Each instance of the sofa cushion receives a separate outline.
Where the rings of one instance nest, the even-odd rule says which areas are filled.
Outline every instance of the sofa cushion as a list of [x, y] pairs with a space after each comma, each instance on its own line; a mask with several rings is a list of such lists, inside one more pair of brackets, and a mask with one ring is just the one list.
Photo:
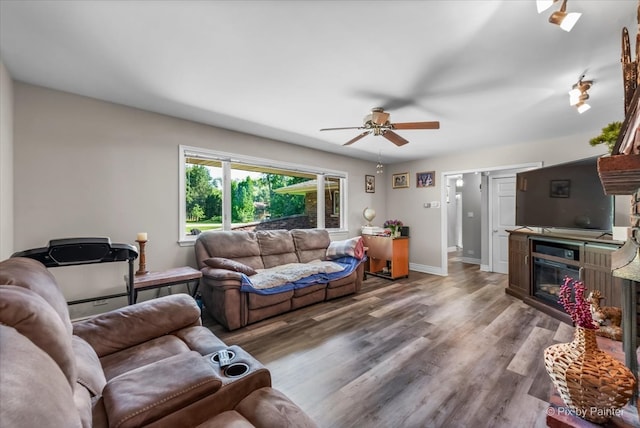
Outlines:
[[254, 293], [247, 293], [248, 299], [248, 305], [249, 309], [256, 309], [271, 306], [289, 300], [293, 297], [294, 291], [290, 290], [272, 294], [265, 295]]
[[355, 283], [356, 278], [358, 273], [357, 269], [356, 271], [354, 271], [350, 274], [348, 276], [331, 281], [327, 284], [327, 288], [329, 289], [342, 287], [346, 285]]
[[171, 335], [166, 335], [140, 344], [109, 355], [101, 358], [101, 361], [106, 379], [109, 380], [121, 374], [137, 368], [172, 356], [191, 351], [184, 342], [175, 336]]
[[11, 326], [45, 352], [55, 361], [65, 375], [70, 386], [75, 384], [77, 374], [74, 353], [73, 355], [71, 336], [57, 313], [43, 298], [32, 290], [11, 285], [0, 285], [0, 324]]
[[254, 275], [257, 273], [256, 270], [251, 267], [237, 261], [222, 257], [212, 257], [203, 261], [205, 264], [212, 268], [223, 269], [229, 270], [242, 273], [248, 276]]
[[19, 257], [15, 257], [0, 262], [0, 284], [14, 285], [31, 290], [42, 297], [56, 312], [59, 316], [69, 334], [71, 334], [72, 329], [66, 300], [57, 283], [54, 277], [43, 264], [33, 259]]
[[59, 366], [53, 361], [49, 355], [20, 333], [16, 329], [0, 324], [0, 367], [2, 374], [0, 388], [0, 421], [3, 427], [22, 428], [45, 427], [81, 427], [80, 417], [75, 405], [72, 388]]
[[81, 338], [74, 335], [72, 338], [72, 343], [74, 354], [76, 358], [77, 372], [77, 382], [86, 388], [90, 392], [93, 397], [101, 395], [106, 382], [103, 370], [99, 359], [93, 348], [85, 341]]
[[327, 285], [326, 283], [322, 283], [320, 284], [316, 284], [298, 288], [294, 289], [294, 296], [292, 297], [299, 297], [316, 292], [316, 291], [325, 289]]
[[195, 244], [196, 259], [199, 270], [206, 266], [204, 260], [213, 257], [223, 257], [234, 260], [249, 266], [255, 269], [260, 269], [265, 267], [262, 261], [260, 249], [255, 233], [242, 231], [207, 231], [199, 235]]
[[105, 356], [170, 333], [176, 330], [191, 326], [201, 325], [201, 311], [193, 298], [187, 294], [181, 293], [142, 302], [137, 304], [124, 307], [84, 320], [74, 323], [74, 333], [87, 341], [101, 358]]
[[216, 374], [210, 361], [196, 352], [192, 351], [153, 363], [128, 372], [109, 381], [104, 390], [104, 404], [108, 414], [110, 427], [137, 427], [144, 426], [177, 411], [214, 393], [220, 389], [222, 382]]
[[293, 238], [298, 258], [300, 262], [305, 263], [314, 260], [324, 260], [325, 258], [326, 250], [331, 241], [328, 231], [324, 229], [295, 229], [290, 231]]
[[264, 267], [269, 268], [290, 263], [297, 263], [298, 259], [296, 254], [292, 236], [287, 230], [274, 230], [270, 231], [257, 231], [256, 236], [259, 244]]
[[324, 229], [295, 229], [290, 231], [293, 238], [297, 256], [301, 263], [306, 263], [313, 260], [324, 260], [326, 257], [326, 250], [330, 243], [330, 237], [328, 231]]

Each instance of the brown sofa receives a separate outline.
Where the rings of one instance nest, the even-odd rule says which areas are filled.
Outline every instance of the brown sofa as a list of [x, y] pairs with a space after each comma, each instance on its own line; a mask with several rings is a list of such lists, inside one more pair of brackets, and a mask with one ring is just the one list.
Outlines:
[[234, 330], [263, 319], [315, 303], [358, 292], [361, 288], [363, 276], [363, 264], [358, 264], [356, 269], [347, 276], [330, 281], [322, 281], [302, 287], [266, 294], [242, 291], [242, 274], [249, 275], [255, 270], [272, 268], [291, 263], [307, 263], [317, 260], [324, 260], [331, 241], [327, 231], [320, 229], [295, 229], [290, 231], [282, 230], [249, 232], [245, 231], [210, 231], [200, 234], [195, 244], [196, 263], [204, 275], [199, 285], [206, 310], [211, 314], [213, 318], [229, 330]]
[[[271, 388], [270, 372], [238, 346], [228, 347], [200, 323], [200, 310], [193, 299], [185, 294], [173, 295], [126, 307], [75, 323], [70, 321], [66, 302], [53, 276], [39, 261], [23, 258], [12, 258], [0, 263], [0, 318], [0, 426], [16, 428], [29, 427], [229, 427], [316, 426], [306, 414], [283, 394]], [[213, 358], [221, 348], [235, 353], [230, 366], [224, 371]]]

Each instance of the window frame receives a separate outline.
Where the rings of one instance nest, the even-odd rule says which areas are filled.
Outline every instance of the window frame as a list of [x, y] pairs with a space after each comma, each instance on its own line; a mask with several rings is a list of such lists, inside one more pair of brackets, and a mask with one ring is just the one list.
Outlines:
[[347, 202], [348, 182], [348, 172], [335, 170], [321, 169], [317, 167], [294, 163], [273, 160], [273, 159], [254, 157], [185, 145], [179, 145], [179, 210], [178, 243], [182, 246], [190, 246], [194, 244], [197, 236], [186, 234], [184, 228], [186, 221], [186, 158], [200, 157], [220, 161], [222, 165], [222, 230], [231, 230], [231, 186], [229, 185], [231, 177], [231, 163], [249, 164], [260, 167], [281, 169], [316, 175], [317, 184], [316, 193], [323, 196], [317, 198], [317, 228], [325, 230], [325, 205], [324, 200], [325, 176], [333, 179], [337, 178], [340, 182], [340, 202], [339, 227], [326, 229], [331, 233], [344, 232], [348, 230], [347, 217], [344, 213], [348, 212]]

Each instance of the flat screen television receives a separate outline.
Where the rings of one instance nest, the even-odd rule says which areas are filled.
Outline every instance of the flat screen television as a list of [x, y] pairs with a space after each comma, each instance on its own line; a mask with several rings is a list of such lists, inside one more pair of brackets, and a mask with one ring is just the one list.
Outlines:
[[613, 220], [613, 197], [605, 195], [597, 170], [597, 157], [594, 157], [517, 173], [516, 196], [516, 224], [520, 226], [527, 226], [547, 228], [578, 229], [608, 232], [612, 230]]

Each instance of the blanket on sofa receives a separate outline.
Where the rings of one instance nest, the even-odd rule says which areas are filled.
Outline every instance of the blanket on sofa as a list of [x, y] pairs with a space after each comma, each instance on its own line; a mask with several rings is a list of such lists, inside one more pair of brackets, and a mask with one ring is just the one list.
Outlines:
[[320, 283], [324, 283], [346, 277], [352, 273], [363, 260], [348, 256], [329, 261], [322, 261], [318, 260], [307, 263], [292, 263], [274, 267], [274, 268], [257, 270], [257, 274], [250, 276], [242, 274], [242, 280], [241, 291], [268, 295], [305, 287]]

